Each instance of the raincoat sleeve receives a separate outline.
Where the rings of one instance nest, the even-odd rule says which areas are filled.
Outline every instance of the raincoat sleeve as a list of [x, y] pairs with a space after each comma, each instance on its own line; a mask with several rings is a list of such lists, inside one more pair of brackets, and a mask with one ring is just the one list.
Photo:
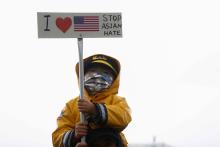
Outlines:
[[125, 99], [126, 98], [118, 97], [116, 95], [116, 97], [113, 102], [114, 103], [109, 105], [105, 104], [105, 108], [106, 106], [108, 116], [107, 125], [111, 126], [111, 127], [123, 130], [131, 121], [132, 120], [131, 116], [131, 112], [129, 107]]
[[107, 125], [108, 126], [119, 130], [120, 131], [124, 130], [126, 126], [130, 123], [131, 119], [131, 116], [130, 109], [125, 99], [125, 98], [120, 97], [116, 96], [114, 97], [116, 98], [112, 99], [112, 102], [108, 104], [109, 103], [101, 104], [103, 103], [96, 104], [96, 108], [98, 113], [97, 113], [98, 115], [92, 120], [95, 120], [95, 124]]
[[65, 107], [62, 111], [60, 115], [57, 119], [57, 124], [58, 126], [56, 130], [52, 133], [52, 137], [53, 145], [55, 147], [74, 147], [77, 142], [77, 140], [74, 140], [74, 130], [76, 122], [74, 121], [76, 120], [74, 116], [74, 112], [72, 112], [70, 108], [74, 106], [71, 105], [75, 105], [74, 101], [73, 103], [67, 103]]

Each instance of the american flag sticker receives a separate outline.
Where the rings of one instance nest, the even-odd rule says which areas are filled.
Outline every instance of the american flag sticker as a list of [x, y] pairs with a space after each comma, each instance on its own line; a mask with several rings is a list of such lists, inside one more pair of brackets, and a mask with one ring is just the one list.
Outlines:
[[74, 31], [77, 32], [90, 32], [90, 31], [92, 32], [99, 31], [99, 16], [74, 16]]

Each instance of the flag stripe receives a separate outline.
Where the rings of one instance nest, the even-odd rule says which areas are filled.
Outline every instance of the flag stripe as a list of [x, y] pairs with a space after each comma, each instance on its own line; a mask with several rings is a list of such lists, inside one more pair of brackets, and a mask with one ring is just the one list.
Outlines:
[[76, 27], [86, 26], [84, 27], [88, 26], [86, 27], [90, 26], [93, 27], [91, 26], [95, 27], [98, 27], [100, 25], [96, 24], [84, 24], [78, 25], [80, 24], [75, 24], [75, 28]]

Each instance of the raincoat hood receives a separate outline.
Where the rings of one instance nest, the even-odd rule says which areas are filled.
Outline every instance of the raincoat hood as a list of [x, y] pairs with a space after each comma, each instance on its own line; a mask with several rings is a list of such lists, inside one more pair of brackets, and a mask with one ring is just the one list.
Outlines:
[[[113, 95], [118, 93], [120, 77], [120, 67], [121, 69], [120, 62], [118, 60], [112, 57], [102, 54], [97, 54], [93, 55], [84, 59], [84, 71], [86, 72], [87, 70], [91, 65], [92, 62], [93, 67], [96, 66], [109, 66], [109, 68], [113, 69], [115, 76], [115, 78], [111, 86], [103, 91], [94, 95], [89, 95], [89, 94], [85, 88], [84, 89], [84, 95], [90, 99], [94, 99], [97, 100], [105, 98], [106, 96]], [[76, 72], [78, 80], [79, 82], [79, 63], [77, 63], [75, 67]]]

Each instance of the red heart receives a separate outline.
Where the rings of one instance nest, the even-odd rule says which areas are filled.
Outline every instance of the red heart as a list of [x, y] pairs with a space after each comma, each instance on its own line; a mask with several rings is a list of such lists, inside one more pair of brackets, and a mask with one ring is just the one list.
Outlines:
[[70, 17], [67, 17], [63, 19], [64, 18], [58, 17], [56, 20], [56, 24], [59, 29], [63, 32], [65, 33], [70, 27], [72, 25], [72, 21]]

